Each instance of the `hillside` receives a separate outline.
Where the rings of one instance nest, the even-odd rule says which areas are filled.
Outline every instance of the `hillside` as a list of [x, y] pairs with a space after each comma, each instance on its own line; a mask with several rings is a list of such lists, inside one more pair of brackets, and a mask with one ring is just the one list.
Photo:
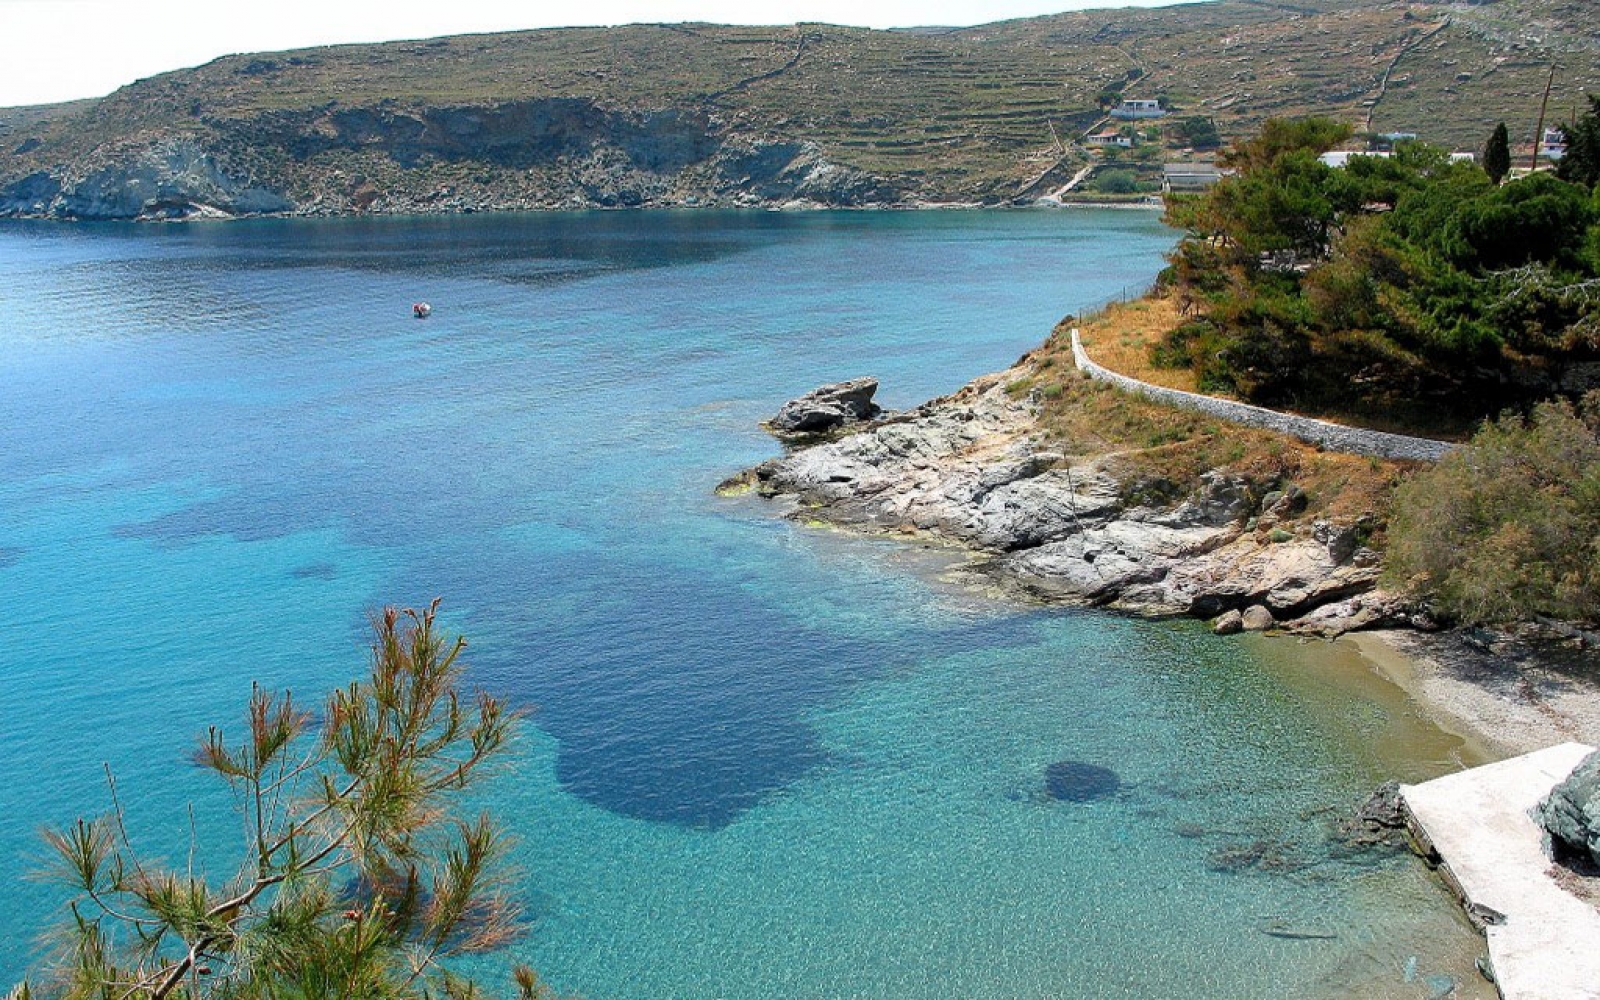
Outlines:
[[51, 108], [0, 110], [0, 214], [118, 218], [273, 212], [425, 211], [641, 205], [778, 204], [877, 205], [951, 201], [1001, 203], [1037, 196], [1069, 177], [1084, 155], [1074, 140], [1100, 119], [1104, 94], [1164, 98], [1179, 114], [1212, 116], [1225, 137], [1249, 133], [1267, 116], [1321, 112], [1376, 131], [1414, 131], [1441, 145], [1476, 149], [1499, 119], [1529, 138], [1551, 57], [1561, 62], [1552, 106], [1558, 113], [1600, 86], [1600, 33], [1577, 0], [1503, 0], [1477, 5], [1325, 0], [1281, 4], [1227, 0], [1168, 8], [1089, 11], [950, 30], [882, 31], [815, 25], [752, 28], [688, 24], [547, 30], [237, 56], [139, 81], [101, 100]]

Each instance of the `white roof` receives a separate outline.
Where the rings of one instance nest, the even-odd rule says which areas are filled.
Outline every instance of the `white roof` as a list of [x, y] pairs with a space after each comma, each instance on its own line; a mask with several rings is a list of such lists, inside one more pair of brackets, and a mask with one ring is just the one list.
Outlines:
[[1322, 163], [1330, 167], [1341, 168], [1346, 167], [1351, 158], [1364, 156], [1382, 158], [1389, 158], [1392, 154], [1388, 152], [1378, 151], [1371, 152], [1353, 151], [1334, 151], [1321, 154], [1318, 159]]

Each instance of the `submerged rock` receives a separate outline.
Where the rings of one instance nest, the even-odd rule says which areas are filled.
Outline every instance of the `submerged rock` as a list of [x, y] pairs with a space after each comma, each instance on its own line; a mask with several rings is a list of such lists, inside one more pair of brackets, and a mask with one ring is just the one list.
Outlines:
[[1263, 925], [1261, 929], [1265, 935], [1287, 940], [1311, 941], [1320, 940], [1338, 940], [1338, 935], [1333, 932], [1298, 926], [1282, 919], [1274, 919]]
[[784, 404], [768, 424], [774, 432], [789, 435], [810, 435], [826, 433], [848, 424], [872, 419], [883, 411], [871, 401], [879, 385], [878, 379], [867, 377], [822, 386]]
[[1535, 818], [1550, 835], [1553, 852], [1559, 860], [1573, 856], [1600, 864], [1600, 751], [1586, 757], [1565, 780], [1556, 785], [1535, 811]]
[[1046, 768], [1045, 777], [1047, 792], [1050, 798], [1059, 801], [1084, 802], [1106, 797], [1116, 793], [1120, 788], [1120, 780], [1113, 770], [1104, 767], [1079, 761], [1066, 760], [1052, 763]]
[[1223, 873], [1239, 873], [1249, 871], [1278, 874], [1298, 872], [1308, 867], [1310, 863], [1297, 852], [1289, 842], [1273, 838], [1259, 838], [1254, 840], [1228, 843], [1209, 851], [1206, 866], [1213, 871]]

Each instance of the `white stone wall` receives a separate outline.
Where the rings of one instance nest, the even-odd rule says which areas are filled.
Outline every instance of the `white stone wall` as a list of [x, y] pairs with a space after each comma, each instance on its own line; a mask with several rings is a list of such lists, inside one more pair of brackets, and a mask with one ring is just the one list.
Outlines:
[[1403, 460], [1436, 461], [1456, 446], [1449, 442], [1349, 427], [1298, 415], [1288, 414], [1239, 402], [1149, 384], [1109, 370], [1092, 361], [1083, 349], [1077, 328], [1072, 328], [1071, 341], [1076, 367], [1091, 377], [1158, 401], [1201, 412], [1232, 423], [1286, 434], [1333, 451]]

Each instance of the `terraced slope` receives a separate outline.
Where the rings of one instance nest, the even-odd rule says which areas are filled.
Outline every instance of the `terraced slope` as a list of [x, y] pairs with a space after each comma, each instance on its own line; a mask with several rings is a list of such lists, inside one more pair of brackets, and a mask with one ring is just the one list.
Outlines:
[[1247, 133], [1268, 115], [1326, 113], [1378, 130], [1415, 131], [1445, 145], [1475, 149], [1499, 119], [1530, 136], [1549, 57], [1562, 63], [1553, 107], [1566, 108], [1582, 90], [1600, 90], [1600, 45], [1582, 0], [1504, 0], [1478, 5], [1319, 0], [1280, 4], [1225, 0], [1169, 8], [1091, 11], [956, 30], [876, 31], [828, 26], [730, 27], [695, 24], [535, 31], [230, 57], [132, 84], [99, 101], [57, 108], [0, 110], [0, 213], [82, 217], [148, 217], [267, 212], [413, 211], [668, 204], [905, 204], [927, 201], [1005, 202], [1035, 196], [1072, 174], [1084, 156], [1074, 140], [1101, 118], [1099, 95], [1161, 96], [1183, 113], [1214, 116], [1224, 135]]

